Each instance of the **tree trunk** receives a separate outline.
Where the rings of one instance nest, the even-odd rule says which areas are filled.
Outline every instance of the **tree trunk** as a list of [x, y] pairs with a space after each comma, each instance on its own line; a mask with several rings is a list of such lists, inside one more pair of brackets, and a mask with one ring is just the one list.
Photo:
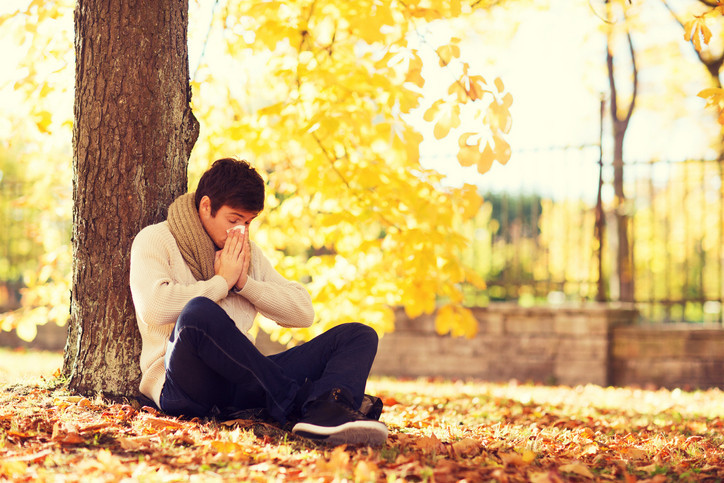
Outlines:
[[138, 394], [140, 341], [129, 286], [129, 263], [132, 240], [142, 227], [165, 219], [167, 208], [174, 198], [186, 190], [188, 157], [198, 135], [198, 123], [191, 112], [187, 40], [188, 0], [137, 1], [133, 0], [78, 0], [75, 12], [75, 40], [76, 64], [73, 145], [73, 270], [70, 319], [63, 371], [70, 381], [70, 390], [84, 394], [102, 393], [109, 396], [132, 396]]
[[[638, 89], [638, 72], [634, 47], [628, 26], [625, 31], [631, 62], [631, 73], [632, 91], [629, 105], [624, 109], [620, 100], [616, 82], [615, 67], [613, 48], [613, 32], [610, 26], [607, 33], [606, 53], [606, 61], [610, 92], [610, 107], [613, 129], [613, 162], [614, 178], [613, 182], [614, 192], [614, 207], [617, 255], [616, 263], [619, 286], [619, 300], [627, 302], [633, 302], [635, 297], [634, 284], [634, 267], [633, 250], [629, 235], [629, 225], [631, 220], [624, 190], [624, 144], [626, 132], [635, 107]], [[609, 17], [610, 25], [614, 24], [613, 17]]]
[[627, 302], [634, 302], [633, 256], [630, 243], [629, 230], [630, 217], [628, 211], [624, 189], [624, 174], [623, 147], [626, 128], [620, 121], [614, 119], [614, 155], [613, 159], [614, 181], [614, 194], [615, 198], [614, 207], [617, 241], [616, 247], [617, 253], [617, 271], [619, 282], [619, 300]]

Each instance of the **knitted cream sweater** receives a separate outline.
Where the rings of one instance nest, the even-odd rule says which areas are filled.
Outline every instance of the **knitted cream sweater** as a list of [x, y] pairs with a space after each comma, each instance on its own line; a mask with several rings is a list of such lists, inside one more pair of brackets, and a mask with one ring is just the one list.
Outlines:
[[309, 327], [315, 318], [310, 295], [301, 284], [287, 280], [278, 273], [256, 245], [252, 242], [252, 257], [250, 273], [245, 285], [239, 294], [229, 292], [225, 279], [218, 274], [206, 281], [197, 281], [186, 264], [168, 227], [168, 222], [164, 222], [146, 227], [140, 231], [134, 240], [131, 251], [130, 276], [130, 286], [142, 342], [142, 350], [140, 360], [142, 377], [139, 390], [158, 405], [161, 391], [165, 380], [164, 358], [168, 341], [178, 317], [185, 305], [194, 297], [203, 296], [215, 301], [226, 311], [241, 332], [251, 339], [249, 332], [257, 312], [285, 327]]

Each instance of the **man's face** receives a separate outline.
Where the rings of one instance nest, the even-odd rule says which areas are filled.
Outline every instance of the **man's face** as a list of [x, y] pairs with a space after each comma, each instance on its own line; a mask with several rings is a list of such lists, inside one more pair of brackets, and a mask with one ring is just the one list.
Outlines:
[[211, 216], [211, 206], [210, 199], [204, 195], [200, 203], [199, 214], [202, 225], [216, 246], [220, 249], [224, 247], [227, 237], [227, 230], [235, 226], [242, 224], [246, 226], [247, 230], [250, 223], [258, 214], [258, 212], [252, 212], [239, 209], [224, 205], [216, 212], [215, 216]]

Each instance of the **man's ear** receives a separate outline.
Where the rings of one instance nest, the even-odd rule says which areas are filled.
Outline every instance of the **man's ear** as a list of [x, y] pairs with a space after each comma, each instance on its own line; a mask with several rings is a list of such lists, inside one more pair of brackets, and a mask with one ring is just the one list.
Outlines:
[[205, 194], [201, 199], [199, 205], [199, 215], [205, 217], [211, 217], [211, 202], [210, 198]]

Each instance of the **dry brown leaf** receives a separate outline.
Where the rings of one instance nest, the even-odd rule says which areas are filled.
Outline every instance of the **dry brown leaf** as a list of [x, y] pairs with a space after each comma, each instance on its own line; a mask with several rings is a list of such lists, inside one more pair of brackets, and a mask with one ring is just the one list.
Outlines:
[[430, 437], [421, 437], [414, 443], [415, 447], [424, 453], [429, 453], [433, 452], [440, 453], [444, 451], [444, 446], [433, 432]]
[[519, 453], [513, 451], [511, 452], [502, 452], [498, 454], [500, 458], [505, 466], [525, 466], [526, 464], [523, 458]]
[[668, 479], [666, 475], [660, 474], [649, 479], [639, 480], [639, 482], [637, 483], [663, 483], [667, 481]]
[[170, 419], [155, 417], [151, 416], [147, 416], [143, 418], [143, 423], [147, 426], [156, 430], [171, 429], [176, 429], [183, 428], [183, 423]]
[[470, 438], [466, 438], [452, 444], [452, 448], [457, 455], [461, 457], [470, 457], [477, 456], [482, 450], [482, 446], [480, 442], [474, 439]]
[[84, 426], [78, 429], [80, 433], [87, 432], [93, 432], [97, 431], [101, 429], [107, 428], [111, 426], [111, 423], [107, 422], [103, 422], [105, 423], [98, 423], [85, 426]]
[[562, 483], [563, 480], [555, 473], [550, 471], [548, 472], [532, 472], [528, 473], [528, 480], [532, 483]]
[[639, 460], [647, 458], [647, 453], [639, 448], [633, 447], [629, 447], [621, 452], [628, 458], [634, 460]]
[[134, 451], [148, 449], [154, 440], [158, 436], [154, 435], [149, 436], [125, 437], [116, 438], [118, 442], [124, 450], [130, 451]]
[[595, 477], [588, 467], [584, 464], [579, 462], [571, 463], [572, 464], [563, 465], [558, 468], [560, 472], [565, 473], [570, 473], [587, 478], [594, 479]]
[[53, 426], [51, 438], [52, 441], [62, 444], [78, 444], [86, 442], [79, 434], [78, 428], [74, 426], [68, 426], [67, 428], [60, 422], [56, 422]]
[[51, 449], [46, 449], [41, 451], [20, 456], [8, 458], [6, 457], [8, 461], [24, 462], [29, 463], [38, 463], [44, 460], [48, 456], [53, 453]]

